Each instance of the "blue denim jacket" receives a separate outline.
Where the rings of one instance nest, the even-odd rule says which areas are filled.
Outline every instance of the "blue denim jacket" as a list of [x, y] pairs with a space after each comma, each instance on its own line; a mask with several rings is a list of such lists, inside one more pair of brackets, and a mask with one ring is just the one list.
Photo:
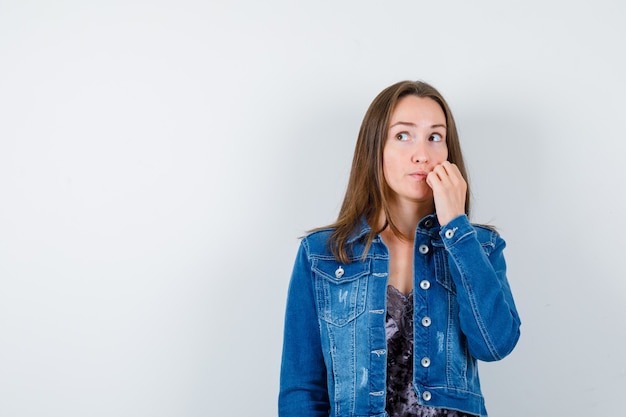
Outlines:
[[[354, 256], [349, 264], [338, 263], [329, 250], [328, 241], [331, 229], [312, 233], [302, 240], [290, 283], [287, 302], [279, 399], [279, 415], [283, 417], [328, 416], [385, 417], [387, 352], [385, 328], [389, 254], [380, 237], [376, 237], [366, 257], [362, 257], [365, 236], [371, 229], [365, 224], [350, 240]], [[440, 227], [434, 214], [421, 220], [415, 234], [414, 277], [414, 346], [413, 383], [420, 403], [429, 406], [460, 410], [471, 414], [486, 415], [477, 369], [477, 360], [492, 361], [501, 359], [511, 352], [520, 337], [520, 321], [506, 276], [506, 268], [503, 253], [505, 242], [497, 233], [487, 228], [470, 224], [465, 214]]]

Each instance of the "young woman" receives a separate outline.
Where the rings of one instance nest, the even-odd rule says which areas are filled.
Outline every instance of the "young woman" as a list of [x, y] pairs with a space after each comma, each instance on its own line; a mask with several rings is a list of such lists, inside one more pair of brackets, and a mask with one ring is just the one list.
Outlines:
[[503, 239], [493, 229], [469, 223], [469, 190], [455, 122], [449, 107], [438, 91], [426, 83], [406, 81], [387, 87], [372, 102], [361, 125], [346, 194], [336, 223], [316, 230], [302, 239], [291, 279], [287, 302], [279, 400], [280, 417], [329, 416], [437, 416], [460, 417], [486, 414], [477, 371], [477, 360], [496, 361], [511, 353], [520, 336], [520, 322], [506, 276]]

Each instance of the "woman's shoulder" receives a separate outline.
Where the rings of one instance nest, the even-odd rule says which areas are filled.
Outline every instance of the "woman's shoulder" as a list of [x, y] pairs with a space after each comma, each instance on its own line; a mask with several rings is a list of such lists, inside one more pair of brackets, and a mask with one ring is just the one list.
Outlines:
[[320, 227], [307, 232], [301, 239], [301, 244], [307, 248], [307, 252], [321, 254], [325, 254], [330, 252], [329, 242], [332, 235], [336, 228], [332, 227]]
[[[337, 236], [335, 232], [339, 232], [338, 228], [334, 225], [330, 225], [314, 229], [310, 231], [302, 238], [301, 243], [306, 249], [309, 255], [324, 257], [336, 257], [333, 249], [343, 237]], [[364, 239], [371, 229], [364, 220], [356, 226], [353, 231], [343, 238], [347, 252], [347, 256], [352, 262], [362, 257], [365, 243]]]
[[499, 235], [499, 233], [496, 227], [488, 224], [476, 223], [472, 223], [472, 225], [477, 232], [478, 233], [482, 233]]
[[493, 248], [499, 245], [506, 245], [504, 240], [495, 226], [490, 225], [486, 224], [472, 223], [472, 226], [476, 232], [476, 236], [480, 243], [484, 246], [489, 246]]
[[330, 226], [324, 226], [322, 227], [316, 228], [306, 232], [302, 239], [309, 241], [328, 240], [332, 234], [337, 228]]
[[[310, 244], [325, 245], [334, 238], [341, 239], [341, 237], [333, 236], [338, 229], [337, 224], [331, 224], [331, 225], [319, 227], [311, 230], [302, 238], [303, 242], [306, 242]], [[344, 237], [346, 244], [350, 245], [361, 239], [364, 236], [372, 230], [363, 217], [355, 224], [350, 226], [351, 232]]]

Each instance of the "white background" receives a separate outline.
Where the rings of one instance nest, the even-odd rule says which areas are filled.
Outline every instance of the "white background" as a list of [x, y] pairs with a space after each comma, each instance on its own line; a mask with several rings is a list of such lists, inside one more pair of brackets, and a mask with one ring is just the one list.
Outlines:
[[622, 411], [626, 379], [626, 324], [624, 154], [626, 3], [619, 1], [318, 1], [84, 1], [0, 0], [0, 416], [275, 416], [286, 289], [300, 234], [334, 220], [342, 199], [359, 125], [367, 106], [380, 90], [401, 79], [422, 79], [435, 85], [449, 101], [458, 123], [473, 186], [474, 221], [495, 224], [506, 239], [509, 277], [523, 322], [521, 342], [511, 356], [496, 364], [481, 364], [483, 387], [491, 417], [619, 415]]

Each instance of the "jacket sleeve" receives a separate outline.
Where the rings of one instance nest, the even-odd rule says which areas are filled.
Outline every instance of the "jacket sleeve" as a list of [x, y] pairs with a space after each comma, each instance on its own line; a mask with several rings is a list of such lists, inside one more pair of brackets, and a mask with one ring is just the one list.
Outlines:
[[307, 255], [306, 237], [300, 245], [289, 286], [286, 309], [279, 396], [278, 401], [279, 417], [286, 417], [329, 416], [329, 403], [326, 371], [321, 344], [319, 325], [315, 303], [313, 282], [310, 262]]
[[506, 267], [503, 251], [506, 243], [496, 232], [489, 232], [489, 241], [481, 243], [487, 245], [487, 250], [483, 249], [476, 230], [469, 222], [466, 216], [462, 215], [454, 219], [441, 229], [440, 233], [449, 256], [451, 273], [455, 284], [457, 298], [459, 305], [459, 316], [461, 329], [467, 338], [468, 348], [473, 357], [485, 361], [494, 361], [502, 359], [512, 351], [520, 337], [520, 320], [506, 276]]

